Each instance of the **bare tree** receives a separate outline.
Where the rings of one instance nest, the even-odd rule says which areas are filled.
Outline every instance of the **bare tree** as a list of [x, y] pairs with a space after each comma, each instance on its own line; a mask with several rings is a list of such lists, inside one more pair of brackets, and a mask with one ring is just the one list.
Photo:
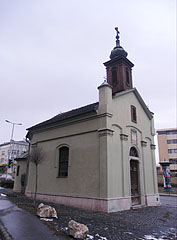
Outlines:
[[38, 186], [38, 165], [44, 161], [46, 157], [46, 154], [41, 147], [35, 146], [33, 147], [32, 148], [30, 155], [30, 161], [34, 163], [36, 167], [35, 185], [34, 203], [35, 207], [36, 205], [36, 197]]

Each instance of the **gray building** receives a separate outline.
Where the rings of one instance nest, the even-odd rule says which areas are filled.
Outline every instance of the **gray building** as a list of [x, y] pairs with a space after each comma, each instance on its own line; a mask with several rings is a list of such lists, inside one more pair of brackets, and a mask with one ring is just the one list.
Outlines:
[[16, 161], [13, 160], [18, 157], [25, 152], [27, 152], [29, 148], [29, 143], [24, 140], [19, 141], [11, 140], [13, 141], [2, 143], [4, 144], [0, 144], [0, 173], [2, 173], [6, 172], [8, 163], [8, 160], [11, 159], [12, 161], [12, 167], [8, 169], [8, 172], [11, 173], [15, 172], [16, 168]]

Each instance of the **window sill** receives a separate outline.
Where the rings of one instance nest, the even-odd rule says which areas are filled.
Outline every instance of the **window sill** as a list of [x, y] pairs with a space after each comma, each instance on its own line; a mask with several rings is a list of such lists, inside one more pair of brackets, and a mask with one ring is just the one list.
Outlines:
[[68, 176], [58, 176], [55, 178], [68, 178]]
[[132, 121], [133, 123], [137, 123], [137, 121], [133, 120]]

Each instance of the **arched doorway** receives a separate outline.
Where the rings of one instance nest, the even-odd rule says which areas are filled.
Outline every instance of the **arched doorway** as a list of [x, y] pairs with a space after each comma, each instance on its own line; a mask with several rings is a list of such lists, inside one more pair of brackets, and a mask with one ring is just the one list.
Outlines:
[[131, 197], [132, 205], [136, 205], [140, 204], [140, 195], [139, 178], [139, 158], [138, 153], [135, 147], [132, 147], [130, 150], [130, 173], [131, 189]]

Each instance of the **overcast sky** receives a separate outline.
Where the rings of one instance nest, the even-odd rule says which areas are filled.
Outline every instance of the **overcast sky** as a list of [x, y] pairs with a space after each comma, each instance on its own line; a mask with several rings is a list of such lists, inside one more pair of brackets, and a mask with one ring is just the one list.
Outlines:
[[103, 63], [108, 60], [111, 51], [115, 45], [115, 32], [114, 27], [119, 26], [121, 44], [128, 53], [128, 57], [135, 65], [133, 69], [133, 82], [146, 103], [155, 114], [155, 128], [169, 128], [176, 127], [176, 0], [67, 0], [0, 0], [0, 78], [1, 82], [0, 101], [0, 144], [10, 140], [12, 125], [6, 123], [5, 119], [14, 122], [20, 123], [24, 125], [15, 127], [14, 140], [22, 140], [26, 134], [26, 129], [59, 113], [98, 101], [98, 92], [97, 87], [101, 84], [106, 73]]

